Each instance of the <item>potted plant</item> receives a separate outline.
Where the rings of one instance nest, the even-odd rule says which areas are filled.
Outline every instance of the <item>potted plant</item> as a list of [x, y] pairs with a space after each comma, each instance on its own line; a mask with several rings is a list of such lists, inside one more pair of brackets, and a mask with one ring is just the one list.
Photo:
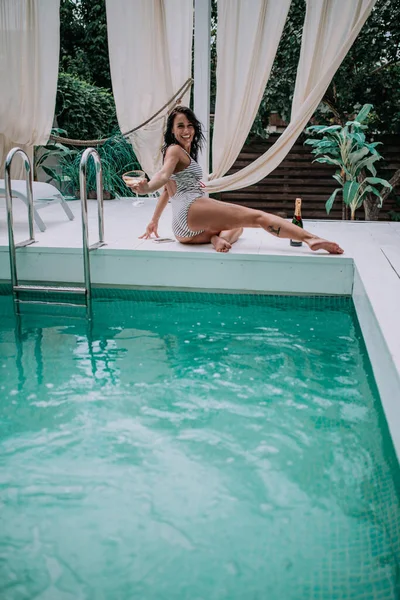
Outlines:
[[342, 191], [343, 203], [349, 207], [352, 221], [354, 220], [356, 211], [363, 203], [368, 194], [374, 195], [378, 200], [378, 206], [382, 207], [382, 194], [380, 187], [393, 188], [387, 180], [377, 177], [375, 163], [383, 158], [375, 148], [382, 142], [367, 143], [365, 131], [368, 127], [364, 123], [372, 107], [372, 104], [365, 104], [352, 122], [348, 121], [345, 126], [337, 125], [326, 126], [322, 125], [311, 126], [306, 129], [306, 133], [312, 136], [323, 136], [318, 139], [308, 139], [304, 142], [312, 147], [312, 153], [317, 156], [314, 162], [336, 165], [338, 169], [333, 177], [341, 185], [332, 194], [326, 202], [326, 208], [328, 215], [338, 193]]
[[[102, 166], [103, 182], [103, 199], [110, 199], [123, 196], [136, 196], [127, 186], [122, 179], [122, 175], [127, 171], [141, 168], [131, 146], [121, 134], [117, 133], [106, 142], [96, 148], [100, 156]], [[50, 144], [45, 147], [45, 151], [41, 156], [37, 163], [49, 177], [49, 182], [55, 181], [60, 189], [65, 195], [79, 198], [79, 170], [81, 158], [85, 149], [68, 148], [62, 144]], [[87, 190], [88, 198], [96, 198], [96, 182], [94, 162], [89, 160], [87, 166]], [[57, 156], [58, 162], [57, 167], [50, 167], [43, 164], [49, 156]]]

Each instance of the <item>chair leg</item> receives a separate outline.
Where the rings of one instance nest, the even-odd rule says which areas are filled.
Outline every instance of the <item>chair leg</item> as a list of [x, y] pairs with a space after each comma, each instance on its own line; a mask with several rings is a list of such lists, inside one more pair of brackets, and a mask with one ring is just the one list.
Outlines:
[[46, 229], [46, 227], [43, 221], [39, 215], [36, 209], [35, 208], [33, 209], [34, 213], [34, 217], [35, 221], [39, 228], [41, 232], [44, 232]]
[[70, 220], [74, 220], [74, 216], [68, 204], [61, 195], [59, 196], [61, 205], [63, 209], [67, 215], [69, 219]]
[[[33, 209], [34, 217], [34, 219], [41, 232], [43, 232], [47, 229], [43, 221], [39, 215], [34, 205]], [[19, 196], [18, 196], [24, 203], [28, 208], [28, 201], [26, 197], [21, 195]]]

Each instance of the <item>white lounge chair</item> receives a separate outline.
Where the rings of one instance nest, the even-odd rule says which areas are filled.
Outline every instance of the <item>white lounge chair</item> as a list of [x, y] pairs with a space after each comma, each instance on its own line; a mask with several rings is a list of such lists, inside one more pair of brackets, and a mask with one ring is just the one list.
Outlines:
[[[66, 201], [58, 189], [54, 186], [50, 184], [42, 182], [33, 182], [33, 186], [34, 218], [39, 228], [43, 233], [46, 229], [46, 226], [37, 211], [53, 203], [59, 203], [70, 220], [74, 220], [74, 216]], [[25, 180], [12, 180], [11, 185], [13, 198], [19, 198], [28, 206]], [[0, 197], [5, 196], [5, 183], [4, 179], [0, 179]]]

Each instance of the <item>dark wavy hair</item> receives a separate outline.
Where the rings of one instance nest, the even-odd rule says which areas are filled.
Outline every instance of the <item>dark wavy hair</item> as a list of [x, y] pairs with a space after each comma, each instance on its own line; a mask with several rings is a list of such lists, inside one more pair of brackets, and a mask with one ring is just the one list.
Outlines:
[[174, 120], [177, 114], [184, 114], [188, 120], [194, 127], [195, 132], [191, 147], [190, 154], [193, 159], [197, 161], [199, 151], [202, 147], [205, 138], [202, 132], [202, 125], [190, 108], [183, 106], [176, 106], [171, 112], [168, 117], [164, 137], [164, 143], [162, 147], [163, 158], [169, 145], [178, 144], [178, 143], [172, 131]]

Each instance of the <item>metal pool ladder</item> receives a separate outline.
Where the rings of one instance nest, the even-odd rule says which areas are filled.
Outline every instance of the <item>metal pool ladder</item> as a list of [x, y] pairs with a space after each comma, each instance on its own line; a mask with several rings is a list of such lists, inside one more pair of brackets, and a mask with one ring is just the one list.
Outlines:
[[[84, 285], [74, 287], [53, 285], [22, 285], [18, 282], [16, 259], [16, 250], [32, 244], [36, 242], [34, 234], [33, 219], [32, 170], [30, 159], [22, 149], [14, 148], [8, 153], [5, 164], [5, 179], [10, 261], [11, 280], [14, 299], [14, 307], [19, 315], [19, 304], [49, 304], [61, 306], [86, 307], [87, 318], [92, 319], [91, 293], [90, 252], [106, 245], [104, 241], [104, 219], [102, 173], [101, 161], [98, 152], [93, 148], [88, 148], [82, 155], [79, 171], [82, 215]], [[14, 238], [12, 200], [11, 175], [11, 164], [13, 159], [18, 153], [22, 156], [24, 164], [27, 189], [28, 209], [29, 239], [15, 244]], [[96, 192], [98, 204], [98, 219], [99, 241], [89, 246], [88, 231], [87, 191], [86, 183], [87, 175], [87, 162], [91, 155], [94, 161], [96, 174]], [[77, 295], [83, 296], [83, 303], [45, 301], [41, 300], [21, 299], [19, 294], [26, 293]]]

